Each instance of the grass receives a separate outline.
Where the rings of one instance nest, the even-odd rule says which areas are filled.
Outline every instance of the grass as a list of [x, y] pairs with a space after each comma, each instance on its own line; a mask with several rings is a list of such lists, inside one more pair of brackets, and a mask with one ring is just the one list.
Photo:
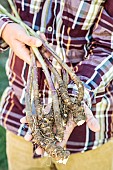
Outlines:
[[[5, 64], [7, 59], [8, 53], [8, 51], [4, 51], [6, 52], [0, 53], [0, 99], [1, 97], [1, 96], [3, 92], [3, 91], [7, 85], [8, 83], [5, 72]], [[0, 4], [4, 6], [8, 11], [10, 11], [9, 8], [9, 6], [7, 0], [3, 0], [5, 1], [1, 1]]]
[[1, 0], [0, 4], [5, 7], [9, 12], [10, 10], [9, 5], [7, 1], [8, 0]]
[[5, 68], [5, 64], [7, 59], [8, 53], [8, 51], [5, 52], [1, 54], [0, 55], [0, 97], [2, 95], [3, 91], [6, 87], [8, 85], [8, 81], [6, 77]]
[[[7, 158], [6, 153], [6, 133], [4, 128], [0, 126], [0, 170], [8, 170]], [[0, 98], [4, 90], [8, 84], [8, 82], [5, 71], [5, 64], [7, 59], [8, 53], [8, 51], [7, 51], [3, 53], [0, 53]]]
[[[0, 126], [0, 170], [8, 170], [7, 158], [6, 153], [6, 132], [4, 128]], [[1, 97], [1, 96], [4, 90], [8, 84], [8, 82], [5, 72], [5, 64], [7, 59], [8, 53], [8, 51], [7, 51], [3, 53], [0, 53], [0, 99]], [[5, 0], [3, 1], [1, 1], [0, 4], [3, 5], [9, 12], [9, 6], [7, 1]]]
[[5, 134], [5, 129], [1, 127], [0, 128], [0, 170], [8, 170], [7, 158], [6, 153], [6, 134], [5, 136], [6, 132]]

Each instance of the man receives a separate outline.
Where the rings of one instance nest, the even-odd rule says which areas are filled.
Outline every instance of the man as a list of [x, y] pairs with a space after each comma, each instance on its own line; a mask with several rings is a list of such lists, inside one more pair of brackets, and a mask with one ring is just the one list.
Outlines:
[[[95, 169], [102, 170], [113, 169], [112, 162], [113, 155], [112, 152], [113, 145], [111, 139], [113, 130], [112, 129], [112, 110], [113, 106], [112, 91], [113, 68], [112, 63], [113, 63], [112, 48], [112, 11], [108, 4], [112, 5], [110, 0], [106, 1], [101, 0], [87, 1], [75, 1], [69, 0], [65, 2], [64, 0], [59, 1], [45, 0], [47, 1], [30, 0], [32, 1], [15, 0], [16, 6], [23, 21], [36, 31], [39, 31], [45, 34], [46, 38], [53, 46], [59, 56], [66, 62], [70, 64], [74, 67], [75, 72], [83, 82], [87, 93], [87, 100], [91, 105], [91, 110], [100, 123], [100, 131], [96, 133], [91, 131], [88, 127], [86, 123], [74, 129], [67, 143], [67, 149], [72, 153], [67, 164], [66, 165], [54, 164], [50, 158], [36, 159], [32, 160], [31, 156], [32, 152], [32, 148], [31, 143], [24, 141], [24, 139], [17, 136], [26, 136], [27, 127], [26, 124], [20, 124], [20, 119], [26, 114], [22, 112], [26, 106], [24, 100], [28, 69], [30, 62], [29, 50], [25, 45], [38, 47], [41, 46], [41, 41], [33, 37], [29, 37], [25, 32], [23, 28], [17, 24], [14, 23], [5, 16], [1, 15], [0, 25], [1, 27], [1, 41], [5, 40], [5, 41], [11, 48], [10, 55], [7, 64], [7, 73], [9, 81], [9, 86], [4, 93], [1, 105], [2, 107], [1, 111], [2, 115], [2, 124], [7, 130], [7, 151], [9, 167], [9, 170], [28, 169], [56, 169], [70, 169], [68, 170], [80, 169], [84, 170]], [[45, 93], [49, 94], [45, 83], [44, 85], [45, 76], [39, 63], [38, 70], [39, 88], [43, 99]], [[53, 59], [53, 63], [57, 66], [57, 62]], [[74, 87], [70, 85], [69, 87], [74, 91]], [[3, 50], [3, 44], [1, 44], [1, 50]]]

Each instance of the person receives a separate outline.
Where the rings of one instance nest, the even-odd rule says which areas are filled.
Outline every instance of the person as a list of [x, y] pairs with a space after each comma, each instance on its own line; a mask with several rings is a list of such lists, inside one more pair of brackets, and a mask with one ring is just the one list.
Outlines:
[[[39, 1], [33, 0], [29, 1], [15, 0], [15, 4], [22, 20], [34, 30], [39, 31], [44, 34], [48, 42], [51, 43], [54, 49], [61, 58], [73, 68], [77, 76], [79, 76], [85, 87], [87, 94], [86, 98], [91, 105], [91, 111], [98, 121], [100, 125], [100, 131], [94, 132], [87, 127], [87, 122], [82, 125], [75, 128], [74, 129], [70, 136], [66, 146], [71, 153], [71, 155], [66, 165], [58, 164], [52, 161], [51, 158], [45, 157], [44, 158], [32, 159], [32, 143], [25, 141], [22, 137], [26, 137], [28, 134], [28, 127], [22, 118], [25, 116], [24, 110], [25, 106], [25, 94], [28, 70], [30, 62], [30, 53], [27, 46], [34, 46], [38, 47], [42, 45], [42, 43], [39, 39], [27, 35], [24, 29], [19, 25], [12, 22], [7, 16], [0, 14], [0, 31], [1, 41], [0, 50], [3, 51], [10, 45], [10, 50], [8, 60], [6, 66], [6, 71], [9, 81], [9, 85], [6, 89], [2, 97], [1, 104], [1, 125], [5, 127], [7, 131], [7, 153], [9, 168], [9, 170], [36, 170], [34, 169], [59, 170], [65, 169], [72, 170], [78, 169], [85, 170], [93, 169], [104, 170], [113, 170], [113, 164], [112, 162], [113, 156], [112, 150], [113, 146], [112, 133], [113, 135], [113, 122], [112, 117], [113, 109], [113, 92], [112, 88], [113, 84], [113, 57], [112, 52], [113, 46], [112, 41], [113, 19], [112, 4], [111, 0], [95, 0], [91, 1], [71, 0], [66, 1], [62, 0], [50, 1], [46, 0]], [[44, 94], [48, 95], [49, 100], [49, 91], [46, 85], [43, 70], [38, 62], [38, 74], [39, 88], [44, 102]], [[57, 63], [54, 57], [52, 61], [57, 69]], [[73, 93], [74, 87], [70, 85], [70, 87]], [[37, 156], [35, 152], [33, 156]], [[21, 118], [22, 123], [19, 122]]]

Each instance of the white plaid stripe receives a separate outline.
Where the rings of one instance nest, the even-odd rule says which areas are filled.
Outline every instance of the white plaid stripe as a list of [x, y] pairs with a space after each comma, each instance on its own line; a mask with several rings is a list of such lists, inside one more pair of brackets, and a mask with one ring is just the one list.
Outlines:
[[113, 33], [112, 31], [111, 38], [111, 47], [113, 50]]
[[91, 3], [90, 7], [88, 11], [88, 13], [86, 17], [85, 21], [82, 27], [83, 30], [88, 30], [94, 22], [95, 19], [100, 9], [100, 6], [102, 2], [105, 2], [102, 0], [92, 0]]
[[30, 13], [39, 12], [39, 11], [41, 7], [41, 3], [45, 0], [31, 0], [30, 7]]

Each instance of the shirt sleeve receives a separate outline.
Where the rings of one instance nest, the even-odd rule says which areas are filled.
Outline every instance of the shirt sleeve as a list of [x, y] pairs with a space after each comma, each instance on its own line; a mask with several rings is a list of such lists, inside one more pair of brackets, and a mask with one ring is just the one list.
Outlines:
[[[112, 75], [113, 69], [113, 64], [112, 66], [113, 60], [113, 56], [111, 55], [104, 57], [101, 58], [101, 57], [95, 55], [91, 55], [89, 59], [85, 61], [84, 61], [74, 69], [78, 71], [76, 72], [77, 76], [79, 76], [85, 87], [87, 92], [89, 92], [89, 95], [91, 99], [91, 102], [94, 103], [100, 102], [105, 93], [105, 89], [108, 84], [113, 78], [113, 73]], [[108, 70], [108, 66], [109, 64], [109, 68]]]
[[[83, 99], [90, 108], [91, 108], [91, 105], [96, 103], [100, 102], [104, 95], [105, 95], [105, 91], [107, 86], [113, 79], [113, 53], [109, 55], [105, 54], [107, 55], [104, 57], [96, 55], [97, 54], [90, 55], [89, 59], [83, 61], [74, 68], [76, 74], [80, 79], [83, 83], [84, 87], [84, 99]], [[72, 82], [68, 84], [68, 91], [72, 94], [76, 96], [78, 92], [77, 90], [77, 86]]]
[[9, 47], [7, 43], [3, 40], [1, 36], [2, 36], [2, 32], [5, 27], [8, 23], [12, 23], [14, 21], [11, 20], [6, 16], [2, 14], [0, 14], [0, 52], [3, 52], [4, 51]]
[[[113, 19], [112, 15], [109, 15], [109, 11], [107, 10], [105, 5], [105, 10], [104, 8], [100, 19], [97, 26], [97, 24], [93, 29], [92, 36], [92, 42], [89, 49], [89, 54], [87, 57], [87, 59], [85, 59], [78, 64], [78, 65], [74, 67], [74, 70], [76, 74], [80, 79], [83, 83], [85, 88], [84, 94], [86, 95], [85, 100], [91, 102], [91, 104], [95, 104], [101, 101], [103, 97], [107, 93], [109, 92], [109, 87], [107, 90], [107, 88], [109, 84], [113, 79]], [[75, 88], [76, 89], [77, 88], [73, 87], [73, 92]], [[89, 96], [88, 94], [89, 92]], [[90, 96], [90, 100], [89, 98]]]

